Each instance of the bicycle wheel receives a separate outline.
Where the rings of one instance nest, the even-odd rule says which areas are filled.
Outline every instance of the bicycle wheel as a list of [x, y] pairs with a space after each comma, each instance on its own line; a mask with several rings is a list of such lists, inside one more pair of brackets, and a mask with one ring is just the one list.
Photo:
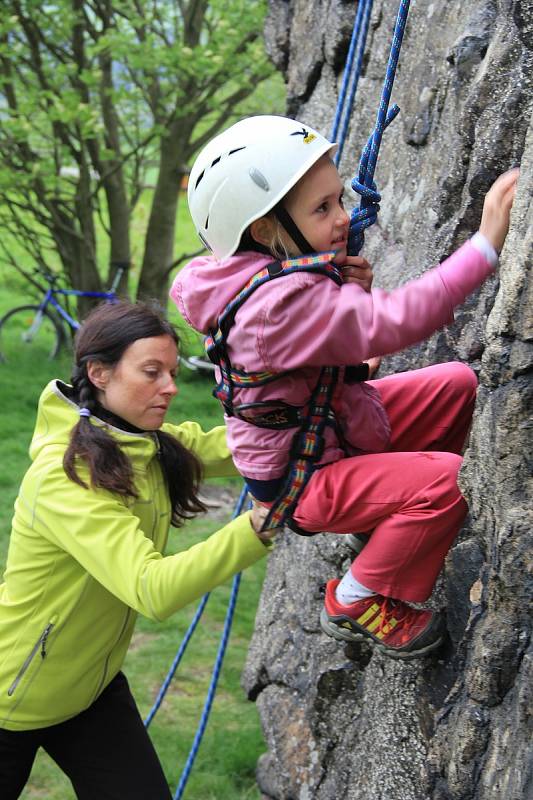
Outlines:
[[63, 331], [60, 325], [47, 310], [41, 310], [37, 305], [26, 305], [9, 310], [0, 320], [0, 362], [9, 363], [16, 363], [22, 358], [33, 361], [55, 358], [59, 352], [63, 339]]

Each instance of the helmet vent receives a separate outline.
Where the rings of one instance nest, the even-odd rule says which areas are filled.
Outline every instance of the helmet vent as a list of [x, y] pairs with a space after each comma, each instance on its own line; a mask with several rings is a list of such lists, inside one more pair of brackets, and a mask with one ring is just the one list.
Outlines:
[[[195, 190], [197, 189], [200, 183], [205, 175], [206, 170], [204, 169], [199, 175], [196, 181], [195, 186]], [[221, 162], [222, 154], [214, 159], [211, 163], [210, 168], [214, 167], [217, 163]], [[247, 148], [244, 146], [232, 150], [228, 152], [228, 156]]]
[[197, 234], [199, 238], [207, 249], [211, 250], [211, 248], [209, 244], [205, 238], [203, 237], [202, 233], [198, 231]]
[[195, 190], [197, 189], [199, 184], [203, 178], [205, 174], [205, 170], [203, 170], [198, 177], [195, 184]]

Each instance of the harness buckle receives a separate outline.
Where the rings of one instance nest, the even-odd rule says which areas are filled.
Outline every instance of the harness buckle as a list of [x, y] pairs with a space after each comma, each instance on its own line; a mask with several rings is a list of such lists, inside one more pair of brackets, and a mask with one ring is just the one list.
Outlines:
[[270, 277], [272, 278], [277, 276], [283, 272], [283, 266], [280, 261], [276, 261], [267, 265], [267, 269]]

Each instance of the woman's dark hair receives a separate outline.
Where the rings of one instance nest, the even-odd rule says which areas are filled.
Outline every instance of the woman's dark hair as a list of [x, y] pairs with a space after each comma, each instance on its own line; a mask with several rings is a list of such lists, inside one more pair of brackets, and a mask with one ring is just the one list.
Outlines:
[[[77, 333], [75, 340], [75, 361], [72, 376], [74, 398], [81, 408], [86, 408], [97, 417], [103, 410], [97, 400], [96, 389], [88, 377], [87, 364], [95, 360], [111, 367], [116, 366], [129, 346], [139, 339], [168, 335], [179, 345], [179, 339], [172, 325], [154, 308], [146, 304], [121, 301], [116, 303], [100, 305], [89, 314]], [[78, 476], [75, 459], [81, 458], [88, 464], [92, 487], [100, 487], [127, 497], [137, 497], [131, 462], [118, 443], [102, 426], [93, 424], [89, 418], [82, 416], [72, 430], [69, 445], [65, 453], [63, 463], [66, 474], [73, 481], [87, 488], [87, 484]], [[159, 445], [159, 457], [168, 488], [172, 510], [171, 523], [177, 527], [193, 514], [207, 510], [198, 497], [198, 490], [202, 475], [201, 465], [196, 456], [171, 435], [160, 430], [155, 432]]]

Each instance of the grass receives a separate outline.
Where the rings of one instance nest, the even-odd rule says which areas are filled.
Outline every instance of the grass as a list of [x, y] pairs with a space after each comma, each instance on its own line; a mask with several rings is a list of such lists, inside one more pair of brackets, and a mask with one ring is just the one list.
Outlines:
[[[233, 628], [209, 724], [184, 796], [186, 800], [257, 800], [260, 796], [255, 784], [254, 772], [257, 758], [265, 748], [255, 707], [246, 700], [239, 683], [253, 624], [265, 566], [263, 561], [243, 574]], [[214, 591], [165, 701], [150, 727], [150, 732], [173, 792], [176, 786], [200, 717], [228, 601], [230, 586], [223, 586]], [[33, 428], [38, 398], [43, 386], [54, 377], [69, 380], [70, 358], [67, 352], [54, 362], [32, 358], [31, 349], [14, 364], [0, 364], [0, 434], [3, 445], [3, 456], [0, 466], [0, 568], [5, 564], [13, 504], [20, 480], [29, 463], [27, 451]], [[159, 624], [141, 618], [124, 667], [143, 718], [148, 712], [196, 608], [192, 607]], [[180, 392], [168, 420], [196, 419], [205, 429], [221, 422], [219, 403], [212, 398], [210, 380], [183, 370], [179, 380]], [[28, 784], [22, 795], [22, 799], [72, 800], [74, 796], [69, 781], [42, 751], [38, 756]], [[175, 552], [210, 534], [220, 525], [206, 518], [199, 518], [178, 531], [172, 530], [168, 552]], [[0, 313], [28, 299], [14, 286], [0, 295]], [[237, 491], [240, 482], [234, 479], [227, 486]]]

